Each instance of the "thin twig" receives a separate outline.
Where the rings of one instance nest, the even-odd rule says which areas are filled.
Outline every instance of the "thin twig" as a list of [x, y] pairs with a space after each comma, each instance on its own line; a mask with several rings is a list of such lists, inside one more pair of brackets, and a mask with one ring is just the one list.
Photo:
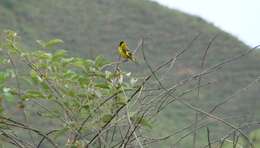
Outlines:
[[46, 135], [44, 134], [40, 131], [36, 129], [29, 127], [28, 126], [23, 124], [23, 123], [18, 122], [9, 118], [8, 118], [1, 116], [0, 117], [0, 118], [8, 121], [12, 123], [2, 122], [0, 122], [1, 123], [7, 125], [16, 127], [24, 129], [30, 130], [36, 133], [41, 136], [46, 138], [48, 142], [54, 146], [52, 147], [58, 148], [56, 144], [54, 143], [52, 139], [51, 139]]
[[209, 148], [211, 148], [210, 133], [210, 131], [208, 127], [206, 128], [207, 130], [207, 134], [208, 144]]

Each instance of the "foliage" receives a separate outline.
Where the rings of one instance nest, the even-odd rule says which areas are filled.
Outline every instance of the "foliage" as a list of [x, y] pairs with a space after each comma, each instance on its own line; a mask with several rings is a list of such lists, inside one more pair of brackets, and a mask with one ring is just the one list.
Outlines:
[[[19, 38], [15, 32], [8, 30], [2, 34], [3, 40], [1, 43], [1, 66], [3, 69], [0, 74], [1, 102], [1, 111], [2, 115], [9, 115], [9, 110], [13, 110], [16, 106], [20, 109], [35, 113], [40, 112], [39, 116], [41, 121], [55, 121], [50, 129], [41, 129], [45, 132], [55, 130], [55, 139], [65, 138], [72, 134], [75, 136], [67, 139], [67, 145], [71, 145], [79, 143], [85, 146], [86, 142], [78, 140], [79, 133], [82, 131], [86, 134], [94, 135], [99, 132], [94, 130], [104, 127], [107, 123], [111, 126], [118, 124], [129, 123], [126, 116], [115, 118], [115, 112], [127, 103], [129, 98], [125, 95], [121, 95], [120, 92], [133, 90], [137, 84], [131, 82], [134, 78], [127, 73], [120, 70], [114, 71], [115, 65], [99, 55], [95, 60], [86, 59], [75, 57], [68, 57], [65, 50], [58, 50], [52, 53], [46, 52], [46, 48], [51, 49], [55, 48], [56, 44], [63, 43], [58, 38], [47, 42], [39, 42], [41, 50], [32, 51], [22, 48], [19, 42]], [[135, 113], [131, 113], [130, 118], [136, 119], [135, 124], [146, 126], [150, 126], [145, 119], [138, 117]], [[38, 106], [34, 108], [30, 108], [29, 103], [33, 103]], [[8, 102], [9, 109], [2, 107]], [[0, 116], [1, 120], [3, 121], [7, 117]], [[2, 121], [3, 126], [7, 124]], [[15, 87], [15, 83], [20, 84]], [[18, 106], [14, 104], [24, 104]], [[35, 122], [31, 123], [35, 126]], [[64, 142], [61, 146], [66, 144]]]

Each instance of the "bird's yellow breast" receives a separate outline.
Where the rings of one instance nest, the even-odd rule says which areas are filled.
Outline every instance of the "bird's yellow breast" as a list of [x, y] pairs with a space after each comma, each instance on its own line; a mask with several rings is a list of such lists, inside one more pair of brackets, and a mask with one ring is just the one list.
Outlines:
[[129, 50], [127, 45], [126, 42], [122, 41], [122, 43], [121, 41], [118, 48], [118, 52], [121, 57], [127, 59], [134, 61], [134, 58], [132, 52]]
[[128, 57], [129, 59], [129, 57], [126, 50], [121, 47], [118, 47], [118, 52], [120, 56], [127, 59]]

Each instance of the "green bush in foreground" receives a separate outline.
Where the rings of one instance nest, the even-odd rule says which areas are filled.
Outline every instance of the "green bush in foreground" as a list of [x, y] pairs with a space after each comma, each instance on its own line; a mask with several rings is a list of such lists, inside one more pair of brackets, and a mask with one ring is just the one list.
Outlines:
[[[1, 64], [0, 80], [1, 112], [1, 127], [6, 127], [6, 129], [1, 129], [2, 134], [11, 136], [10, 130], [17, 131], [18, 135], [14, 139], [25, 142], [17, 143], [7, 138], [1, 139], [1, 143], [12, 143], [15, 145], [23, 145], [27, 146], [32, 144], [45, 145], [76, 146], [85, 145], [96, 140], [95, 136], [102, 132], [106, 132], [108, 135], [116, 137], [119, 131], [114, 131], [108, 132], [112, 127], [131, 125], [150, 126], [138, 112], [130, 112], [131, 105], [127, 111], [126, 109], [127, 114], [119, 114], [122, 108], [126, 106], [131, 98], [129, 98], [129, 93], [138, 88], [137, 79], [132, 77], [130, 73], [121, 71], [117, 63], [112, 63], [99, 56], [94, 60], [71, 57], [66, 57], [66, 50], [58, 50], [52, 53], [46, 52], [47, 49], [52, 49], [58, 44], [63, 43], [58, 38], [47, 42], [42, 41], [38, 41], [40, 50], [26, 50], [17, 42], [19, 38], [14, 31], [5, 31], [2, 35], [2, 40], [0, 44], [1, 54], [0, 60]], [[14, 116], [11, 112], [17, 111], [25, 115], [25, 119], [20, 116]], [[111, 144], [117, 144], [121, 140], [111, 140]], [[31, 121], [28, 120], [25, 114], [30, 115]], [[28, 136], [27, 134], [26, 130], [30, 131]], [[48, 139], [48, 133], [52, 138]], [[127, 130], [123, 130], [119, 132], [124, 132]], [[40, 138], [43, 141], [39, 142]], [[102, 131], [104, 129], [108, 130]]]

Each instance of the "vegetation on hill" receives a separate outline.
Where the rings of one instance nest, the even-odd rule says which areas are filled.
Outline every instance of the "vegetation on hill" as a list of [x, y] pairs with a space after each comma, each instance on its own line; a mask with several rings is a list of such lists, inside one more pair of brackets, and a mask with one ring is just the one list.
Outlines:
[[[217, 34], [217, 37], [209, 48], [205, 61], [204, 68], [209, 67], [240, 53], [246, 51], [248, 47], [235, 38], [217, 28], [198, 17], [193, 16], [189, 16], [178, 11], [173, 10], [160, 6], [156, 3], [143, 0], [109, 0], [79, 0], [75, 1], [67, 0], [58, 1], [48, 0], [43, 1], [27, 0], [2, 0], [0, 3], [0, 29], [9, 29], [16, 30], [23, 38], [24, 46], [30, 47], [33, 51], [38, 48], [35, 40], [39, 39], [43, 40], [47, 40], [51, 38], [60, 38], [64, 40], [64, 44], [58, 47], [67, 49], [70, 55], [93, 59], [98, 55], [101, 55], [112, 61], [116, 60], [116, 49], [117, 45], [120, 40], [127, 40], [131, 48], [135, 48], [139, 39], [144, 37], [144, 49], [146, 53], [146, 57], [153, 68], [170, 58], [174, 56], [180, 51], [188, 46], [195, 36], [200, 33], [199, 37], [177, 61], [173, 67], [163, 72], [156, 74], [167, 89], [181, 80], [191, 76], [202, 71], [201, 62], [204, 53], [211, 39]], [[205, 83], [214, 81], [214, 84], [200, 89], [200, 95], [198, 99], [196, 92], [185, 97], [184, 99], [207, 111], [230, 96], [232, 96], [232, 100], [226, 103], [216, 110], [214, 114], [219, 116], [238, 126], [258, 119], [256, 115], [260, 109], [256, 107], [259, 102], [258, 95], [259, 85], [256, 81], [246, 89], [242, 89], [252, 83], [259, 75], [260, 71], [259, 58], [260, 54], [256, 52], [249, 55], [222, 67], [216, 72], [202, 78], [201, 83]], [[181, 104], [175, 103], [167, 107], [153, 123], [154, 127], [152, 129], [155, 137], [169, 135], [190, 124], [194, 119], [194, 111]], [[140, 65], [129, 64], [125, 64], [123, 68], [132, 72], [135, 76], [140, 77], [149, 72], [142, 57], [141, 50], [137, 54]], [[219, 123], [213, 122], [211, 133], [214, 133], [214, 139], [225, 135], [228, 128], [218, 127]], [[192, 131], [192, 127], [189, 130], [173, 136], [168, 140], [168, 144], [176, 142], [178, 138]], [[198, 135], [198, 140], [201, 145], [205, 144], [205, 131], [202, 130]], [[174, 93], [178, 94], [185, 90], [194, 86], [198, 82], [192, 82]], [[187, 147], [191, 146], [192, 136], [189, 136], [187, 141], [180, 143], [180, 146]], [[160, 86], [154, 78], [151, 84], [158, 88]], [[244, 130], [247, 132], [251, 132], [251, 128]], [[210, 118], [205, 122], [211, 122]]]

